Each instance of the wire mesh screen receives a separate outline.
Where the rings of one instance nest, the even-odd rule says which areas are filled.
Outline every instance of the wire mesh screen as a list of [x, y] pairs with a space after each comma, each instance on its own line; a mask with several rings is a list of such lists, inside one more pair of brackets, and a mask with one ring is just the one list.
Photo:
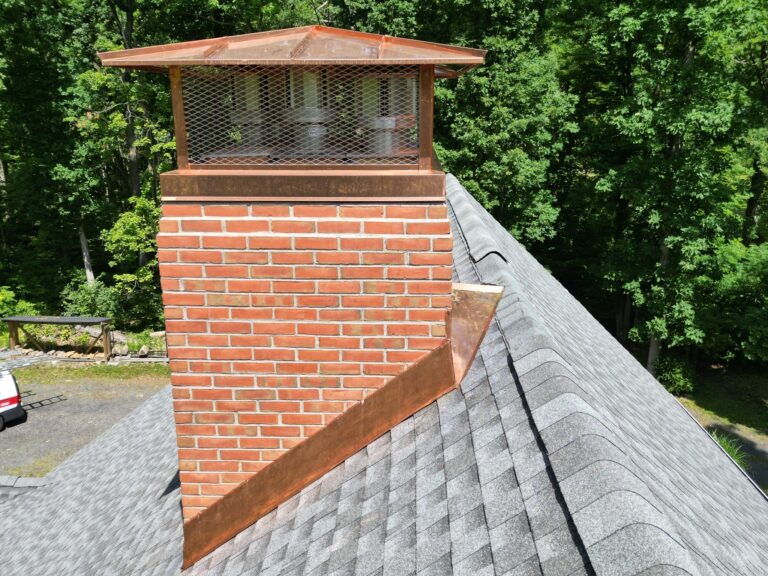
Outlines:
[[182, 67], [182, 86], [190, 163], [210, 165], [418, 165], [419, 66], [385, 66], [267, 67], [263, 66], [217, 67]]

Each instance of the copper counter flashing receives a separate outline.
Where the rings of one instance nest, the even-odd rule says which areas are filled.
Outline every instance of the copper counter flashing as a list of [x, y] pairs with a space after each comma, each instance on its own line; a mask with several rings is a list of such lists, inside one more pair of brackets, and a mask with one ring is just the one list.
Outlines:
[[445, 195], [445, 175], [442, 171], [393, 170], [237, 170], [190, 169], [167, 172], [161, 175], [161, 188], [164, 200], [207, 197], [288, 199], [295, 200], [315, 201], [319, 198], [332, 197], [338, 202], [342, 198], [373, 200], [395, 199], [399, 201], [410, 199], [421, 201], [436, 199], [443, 200]]
[[187, 568], [251, 525], [266, 514], [404, 420], [456, 387], [472, 360], [490, 322], [503, 289], [497, 287], [456, 284], [454, 288], [453, 307], [451, 314], [451, 339], [369, 396], [365, 401], [350, 408], [330, 424], [289, 451], [186, 523], [184, 529], [183, 568]]

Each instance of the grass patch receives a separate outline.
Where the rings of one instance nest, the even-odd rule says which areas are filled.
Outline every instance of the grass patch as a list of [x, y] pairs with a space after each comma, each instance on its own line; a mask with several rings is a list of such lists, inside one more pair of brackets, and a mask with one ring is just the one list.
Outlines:
[[700, 410], [713, 419], [726, 424], [733, 425], [739, 424], [750, 427], [764, 435], [768, 435], [768, 371], [747, 371], [721, 368], [709, 370], [699, 375], [694, 391], [686, 396], [684, 404], [693, 403]]
[[120, 365], [92, 364], [77, 366], [68, 365], [60, 366], [43, 365], [26, 367], [13, 370], [13, 372], [20, 384], [26, 384], [32, 382], [43, 384], [58, 383], [63, 381], [85, 379], [130, 380], [149, 378], [169, 378], [170, 370], [166, 364], [158, 363], [131, 363]]
[[741, 443], [730, 435], [715, 429], [709, 433], [712, 437], [720, 446], [743, 470], [748, 471], [749, 469], [749, 458]]
[[32, 460], [24, 464], [7, 470], [6, 473], [13, 476], [28, 477], [44, 477], [56, 467], [61, 462], [66, 459], [67, 455], [53, 451]]

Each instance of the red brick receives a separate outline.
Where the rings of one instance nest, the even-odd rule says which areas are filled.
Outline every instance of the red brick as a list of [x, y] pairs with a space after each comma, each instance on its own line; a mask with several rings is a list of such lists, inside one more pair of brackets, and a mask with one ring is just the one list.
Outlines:
[[389, 349], [399, 349], [405, 347], [405, 340], [402, 338], [364, 338], [364, 348]]
[[297, 251], [295, 252], [274, 252], [271, 254], [272, 264], [314, 264], [314, 254], [310, 252]]
[[266, 252], [248, 251], [237, 251], [233, 252], [225, 252], [223, 256], [225, 263], [265, 264], [268, 262], [268, 255]]
[[293, 278], [294, 268], [287, 266], [270, 266], [250, 266], [251, 278]]
[[[234, 391], [235, 393], [235, 397], [239, 400], [270, 400], [276, 397], [275, 391], [262, 389], [238, 389]], [[257, 381], [264, 377], [258, 376]]]
[[168, 350], [168, 357], [172, 359], [207, 359], [207, 350], [205, 349], [185, 347], [173, 347]]
[[357, 278], [358, 279], [384, 279], [385, 268], [380, 266], [373, 266], [355, 267], [351, 266], [349, 267], [342, 267], [342, 277], [349, 279]]
[[389, 362], [398, 363], [413, 363], [428, 355], [427, 351], [397, 350], [391, 350], [386, 353], [388, 363]]
[[227, 389], [209, 388], [203, 389], [192, 389], [192, 398], [198, 400], [228, 400], [232, 398], [232, 391]]
[[248, 238], [248, 245], [251, 250], [272, 250], [291, 249], [292, 245], [292, 237], [260, 236], [252, 236]]
[[257, 294], [259, 295], [251, 295], [251, 306], [264, 307], [291, 306], [294, 304], [294, 296], [290, 295]]
[[[242, 413], [238, 414], [238, 421], [242, 424], [277, 424], [280, 419], [279, 414], [273, 413], [266, 414], [253, 412], [254, 413]], [[258, 446], [261, 447], [272, 447], [268, 445]], [[252, 445], [249, 447], [258, 447], [253, 445]]]
[[303, 406], [305, 412], [341, 412], [344, 408], [343, 402], [337, 402], [320, 401], [316, 402], [305, 402]]
[[157, 238], [157, 243], [159, 248], [198, 248], [200, 245], [200, 237], [196, 236], [179, 236], [160, 234]]
[[277, 373], [294, 374], [302, 374], [317, 373], [317, 363], [300, 362], [277, 362]]
[[431, 350], [437, 348], [445, 342], [445, 338], [409, 338], [408, 345], [410, 349], [427, 350]]
[[405, 231], [405, 225], [403, 222], [377, 221], [366, 221], [364, 224], [364, 231], [366, 234], [393, 235], [403, 234]]
[[347, 337], [320, 337], [317, 345], [321, 348], [357, 349], [361, 347], [361, 342], [359, 338]]
[[179, 261], [187, 263], [222, 263], [222, 256], [221, 252], [215, 251], [189, 251], [185, 250], [178, 253], [179, 257]]
[[378, 323], [361, 323], [357, 324], [343, 324], [343, 334], [346, 336], [370, 336], [383, 335], [385, 331], [384, 324]]
[[430, 332], [429, 325], [425, 324], [387, 324], [387, 334], [391, 336], [429, 336]]
[[213, 249], [246, 249], [246, 238], [241, 236], [202, 236], [202, 244], [204, 248]]
[[337, 307], [339, 304], [339, 296], [327, 295], [320, 296], [316, 295], [309, 296], [303, 295], [299, 295], [297, 298], [297, 306], [302, 307], [309, 307], [320, 308]]
[[319, 319], [321, 320], [342, 322], [347, 321], [359, 321], [361, 318], [361, 311], [353, 309], [321, 309], [319, 312]]
[[401, 252], [367, 252], [362, 254], [362, 264], [372, 264], [401, 265], [405, 263], [405, 255]]
[[370, 251], [381, 251], [384, 247], [384, 238], [363, 237], [361, 238], [340, 238], [341, 250]]
[[173, 404], [175, 412], [212, 412], [214, 404], [210, 401], [196, 400], [174, 400]]
[[332, 252], [318, 252], [315, 256], [318, 264], [360, 264], [360, 253], [356, 252], [330, 251]]
[[428, 218], [433, 219], [447, 219], [448, 214], [447, 213], [447, 206], [443, 205], [436, 205], [428, 207]]
[[250, 387], [254, 386], [254, 377], [249, 375], [238, 375], [227, 374], [223, 375], [218, 375], [214, 376], [214, 386], [239, 387]]
[[188, 341], [189, 345], [198, 346], [226, 346], [229, 340], [228, 336], [224, 335], [196, 334], [192, 334], [188, 336]]
[[162, 213], [164, 217], [198, 217], [202, 216], [202, 207], [198, 204], [186, 204], [164, 203], [162, 206]]
[[317, 232], [321, 234], [356, 234], [360, 232], [360, 222], [356, 221], [321, 221], [317, 223]]
[[341, 380], [339, 376], [334, 376], [324, 375], [322, 376], [302, 376], [300, 379], [301, 386], [308, 388], [320, 388], [339, 387], [341, 384]]
[[303, 349], [298, 351], [298, 358], [300, 361], [319, 362], [337, 362], [340, 358], [340, 350], [320, 349]]
[[383, 362], [385, 359], [385, 355], [384, 351], [374, 350], [344, 350], [342, 353], [342, 359], [346, 362]]
[[205, 296], [201, 294], [177, 293], [165, 291], [167, 292], [163, 292], [163, 301], [165, 305], [171, 305], [192, 306], [203, 305], [205, 302]]
[[412, 219], [425, 219], [427, 214], [427, 210], [426, 206], [418, 206], [416, 205], [412, 206], [390, 205], [386, 207], [386, 217], [389, 218]]
[[254, 322], [252, 326], [252, 334], [296, 334], [296, 324], [289, 322]]
[[209, 204], [204, 207], [205, 215], [211, 217], [248, 217], [248, 205], [213, 205]]
[[185, 279], [183, 282], [183, 290], [190, 291], [198, 292], [196, 291], [211, 292], [223, 292], [225, 289], [225, 280], [214, 280], [192, 279]]
[[360, 364], [356, 362], [342, 363], [343, 362], [335, 363], [324, 362], [319, 365], [321, 375], [322, 374], [360, 374]]
[[278, 398], [281, 400], [315, 400], [319, 399], [320, 395], [319, 391], [315, 389], [303, 388], [296, 389], [292, 388], [278, 390]]
[[207, 331], [207, 322], [197, 321], [167, 320], [166, 323], [166, 330], [170, 333], [202, 333]]
[[175, 277], [180, 278], [198, 277], [202, 276], [202, 266], [198, 265], [191, 265], [169, 264], [163, 263], [159, 265], [161, 276], [173, 278]]
[[257, 379], [258, 386], [273, 387], [281, 388], [288, 387], [296, 387], [298, 384], [298, 378], [295, 376], [258, 376]]
[[251, 333], [251, 325], [246, 322], [236, 322], [210, 322], [210, 331], [214, 333], [241, 334], [246, 334]]
[[338, 209], [337, 205], [297, 205], [293, 207], [293, 216], [297, 218], [335, 218], [337, 215]]
[[450, 234], [450, 223], [447, 221], [427, 222], [409, 222], [407, 225], [407, 233], [417, 235], [446, 235]]
[[248, 233], [265, 232], [269, 230], [269, 221], [265, 220], [259, 220], [250, 219], [246, 220], [226, 220], [226, 231], [229, 233]]
[[405, 292], [405, 285], [401, 282], [377, 281], [367, 281], [363, 283], [363, 292], [368, 294], [401, 293]]
[[451, 251], [453, 246], [453, 242], [452, 238], [448, 237], [449, 238], [436, 238], [432, 239], [432, 251]]
[[448, 266], [443, 267], [434, 267], [430, 268], [431, 274], [433, 280], [449, 280], [453, 278], [452, 268]]
[[430, 269], [426, 267], [402, 266], [393, 266], [387, 268], [387, 279], [422, 279], [426, 280], [430, 279]]
[[281, 421], [285, 424], [294, 425], [318, 425], [322, 423], [322, 416], [317, 414], [284, 414]]
[[318, 312], [316, 309], [306, 308], [279, 308], [274, 310], [274, 318], [280, 320], [297, 320], [314, 321], [318, 319]]
[[289, 220], [273, 220], [271, 223], [271, 231], [275, 233], [302, 234], [311, 233], [315, 233], [315, 222], [311, 221]]
[[323, 400], [334, 401], [362, 401], [364, 398], [364, 394], [363, 390], [344, 389], [338, 390], [328, 389], [330, 390], [323, 390], [322, 396]]
[[248, 360], [252, 359], [252, 351], [247, 348], [233, 348], [215, 349], [210, 349], [210, 358], [213, 360]]
[[383, 307], [385, 304], [385, 297], [377, 295], [367, 295], [363, 296], [342, 296], [342, 305], [346, 307], [359, 307], [363, 308], [370, 307]]
[[384, 206], [340, 206], [340, 216], [343, 218], [356, 218], [360, 219], [377, 218], [382, 218], [384, 215]]
[[295, 270], [296, 278], [309, 279], [337, 279], [339, 276], [339, 272], [338, 268], [332, 267], [297, 267]]
[[450, 294], [452, 287], [452, 283], [445, 281], [434, 281], [430, 282], [408, 282], [407, 288], [409, 294]]
[[430, 249], [430, 238], [423, 238], [403, 237], [401, 238], [388, 238], [386, 241], [387, 250], [408, 251], [425, 251]]
[[360, 283], [355, 281], [318, 281], [318, 292], [321, 293], [355, 294], [360, 292]]
[[296, 237], [294, 240], [296, 250], [336, 250], [338, 247], [338, 238], [320, 237]]
[[410, 253], [410, 264], [418, 266], [425, 265], [430, 265], [434, 266], [441, 265], [448, 266], [452, 265], [452, 253], [440, 252], [437, 253], [429, 252]]
[[315, 338], [308, 336], [274, 336], [274, 342], [275, 346], [279, 346], [299, 348], [310, 348], [315, 346]]
[[187, 319], [229, 319], [230, 315], [230, 310], [227, 308], [216, 308], [194, 307], [189, 307], [187, 310]]
[[249, 278], [249, 267], [245, 265], [205, 265], [205, 273], [208, 277], [231, 278]]
[[257, 280], [253, 279], [245, 280], [246, 279], [238, 280], [234, 279], [228, 281], [228, 287], [231, 292], [270, 292], [270, 280]]
[[290, 207], [287, 205], [251, 205], [251, 215], [255, 217], [286, 217], [290, 216]]
[[297, 333], [302, 334], [333, 336], [340, 334], [340, 325], [337, 323], [300, 323], [297, 327]]
[[250, 302], [250, 297], [245, 294], [219, 294], [213, 293], [207, 295], [207, 303], [211, 306], [219, 306], [236, 307], [249, 306]]
[[259, 403], [260, 410], [267, 412], [289, 413], [294, 412], [301, 412], [301, 405], [299, 402], [279, 401], [264, 401]]
[[272, 281], [272, 291], [279, 293], [311, 293], [315, 291], [315, 283], [311, 281]]
[[406, 311], [402, 309], [366, 309], [364, 312], [364, 319], [371, 322], [392, 321], [404, 321], [406, 318]]
[[202, 220], [190, 219], [186, 219], [181, 222], [181, 229], [186, 232], [220, 232], [222, 229], [222, 221], [218, 219]]

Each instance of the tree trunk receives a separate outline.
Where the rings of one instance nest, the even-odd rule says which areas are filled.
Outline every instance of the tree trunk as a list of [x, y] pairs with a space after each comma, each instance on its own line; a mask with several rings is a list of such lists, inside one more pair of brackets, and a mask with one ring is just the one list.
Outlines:
[[86, 277], [88, 284], [91, 284], [95, 282], [95, 278], [92, 266], [90, 254], [88, 246], [88, 242], [82, 222], [79, 227], [79, 236], [83, 261]]
[[655, 376], [656, 364], [659, 357], [660, 351], [660, 341], [655, 335], [651, 335], [649, 346], [646, 368], [651, 374]]
[[759, 223], [759, 208], [766, 185], [766, 178], [762, 171], [757, 158], [753, 159], [753, 174], [751, 180], [750, 187], [751, 195], [747, 202], [743, 224], [742, 235], [742, 241], [745, 246], [751, 245], [753, 239], [753, 235]]

